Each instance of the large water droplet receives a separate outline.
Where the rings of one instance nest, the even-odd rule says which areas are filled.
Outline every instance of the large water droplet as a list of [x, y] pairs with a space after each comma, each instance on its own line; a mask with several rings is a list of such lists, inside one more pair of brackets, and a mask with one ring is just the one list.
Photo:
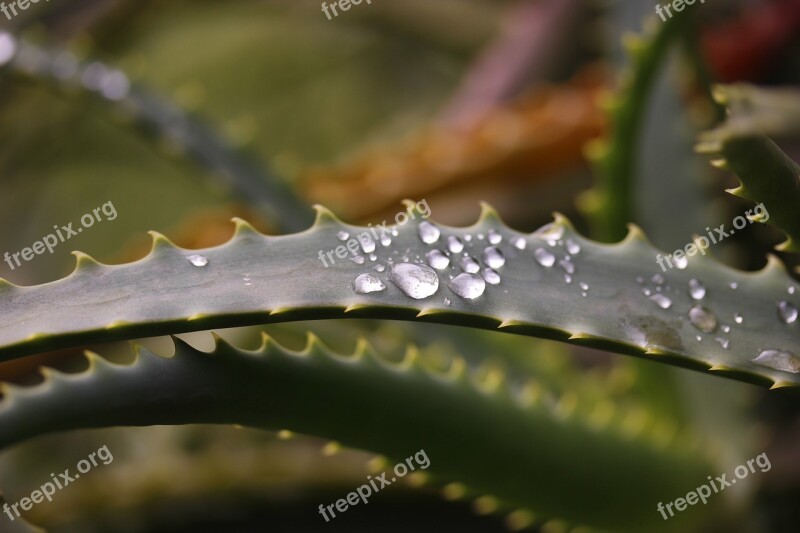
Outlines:
[[556, 258], [554, 254], [547, 250], [543, 248], [537, 248], [534, 252], [534, 257], [537, 262], [541, 265], [545, 267], [552, 267], [555, 263]]
[[415, 299], [422, 299], [432, 295], [438, 290], [439, 280], [435, 271], [428, 266], [409, 263], [399, 263], [392, 266], [390, 274], [390, 279], [407, 295]]
[[349, 237], [349, 233], [345, 231], [341, 231], [337, 232], [337, 238], [341, 241], [346, 241]]
[[424, 221], [419, 224], [418, 229], [419, 236], [422, 241], [427, 244], [433, 244], [439, 239], [440, 235], [440, 230], [434, 225], [426, 221]]
[[488, 232], [488, 240], [490, 244], [496, 245], [501, 243], [502, 241], [502, 235], [501, 235], [496, 231], [494, 229], [490, 229]]
[[689, 309], [689, 319], [692, 325], [696, 327], [699, 330], [705, 333], [712, 333], [717, 329], [718, 325], [717, 319], [713, 312], [702, 306], [696, 305]]
[[505, 259], [503, 255], [500, 250], [495, 247], [488, 247], [484, 251], [482, 257], [484, 264], [491, 268], [498, 268], [502, 267], [505, 263]]
[[187, 258], [192, 265], [199, 267], [203, 267], [207, 265], [209, 261], [206, 257], [200, 255], [191, 255], [187, 257]]
[[448, 267], [450, 263], [450, 259], [439, 250], [435, 249], [430, 251], [426, 255], [427, 261], [430, 266], [438, 270], [444, 269]]
[[448, 250], [452, 253], [458, 253], [462, 252], [464, 248], [464, 244], [458, 237], [454, 236], [449, 236], [447, 240], [447, 244]]
[[482, 295], [485, 290], [486, 284], [483, 278], [477, 275], [468, 273], [462, 273], [455, 277], [450, 283], [450, 287], [453, 292], [465, 299], [473, 299]]
[[706, 294], [706, 288], [698, 279], [693, 278], [688, 281], [689, 288], [689, 292], [692, 298], [696, 300], [702, 300]]
[[513, 239], [512, 243], [514, 247], [520, 250], [524, 250], [525, 249], [527, 244], [524, 238], [520, 237], [515, 237], [517, 238]]
[[581, 249], [580, 245], [572, 239], [568, 238], [565, 242], [566, 242], [566, 248], [569, 253], [573, 255], [578, 255], [576, 254], [580, 253]]
[[471, 256], [467, 256], [462, 259], [461, 264], [464, 271], [468, 273], [476, 273], [480, 271], [480, 266]]
[[495, 285], [499, 284], [501, 280], [500, 275], [494, 270], [490, 268], [486, 268], [483, 272], [483, 276], [485, 281], [490, 284]]
[[762, 351], [752, 362], [778, 370], [794, 373], [800, 372], [800, 359], [794, 354], [787, 351], [770, 349]]
[[796, 306], [791, 303], [787, 301], [780, 301], [778, 304], [778, 313], [782, 321], [788, 324], [794, 323], [798, 317], [798, 310]]
[[660, 293], [649, 295], [649, 299], [661, 308], [666, 310], [672, 306], [672, 302], [669, 298], [664, 295]]
[[363, 273], [356, 277], [354, 284], [354, 288], [357, 293], [364, 294], [383, 291], [386, 287], [383, 282], [371, 273]]

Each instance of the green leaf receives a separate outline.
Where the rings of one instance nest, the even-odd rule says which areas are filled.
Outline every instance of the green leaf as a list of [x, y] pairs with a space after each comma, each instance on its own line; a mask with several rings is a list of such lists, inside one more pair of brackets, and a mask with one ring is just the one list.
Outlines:
[[[707, 257], [693, 256], [686, 267], [662, 271], [656, 262], [659, 253], [633, 226], [626, 240], [614, 245], [597, 244], [577, 234], [564, 217], [528, 236], [507, 228], [486, 205], [479, 223], [469, 228], [441, 228], [441, 236], [432, 244], [424, 244], [418, 234], [422, 217], [418, 211], [407, 211], [414, 219], [396, 228], [390, 246], [376, 245], [374, 262], [365, 254], [357, 254], [363, 264], [337, 258], [333, 249], [346, 246], [338, 236], [344, 231], [350, 238], [369, 229], [342, 224], [321, 207], [315, 225], [303, 233], [276, 237], [261, 235], [240, 219], [233, 239], [222, 246], [198, 251], [182, 250], [157, 233], [150, 255], [134, 263], [116, 266], [101, 265], [80, 252], [75, 271], [64, 279], [38, 286], [20, 287], [0, 281], [0, 359], [4, 360], [44, 351], [116, 340], [237, 326], [325, 318], [372, 318], [422, 321], [482, 328], [547, 338], [614, 351], [776, 387], [800, 384], [800, 375], [794, 372], [799, 335], [797, 322], [788, 324], [778, 316], [778, 304], [797, 306], [797, 296], [786, 294], [792, 282], [777, 259], [771, 259], [764, 271], [751, 274], [730, 269]], [[503, 238], [497, 246], [506, 263], [497, 269], [501, 280], [498, 285], [486, 284], [485, 294], [469, 300], [454, 293], [450, 276], [460, 275], [462, 253], [450, 253], [450, 266], [436, 275], [439, 284], [434, 294], [418, 300], [407, 295], [389, 278], [390, 270], [400, 262], [424, 262], [430, 250], [444, 250], [448, 237], [459, 237], [465, 244], [464, 252], [481, 262], [491, 231]], [[354, 290], [355, 277], [370, 272], [386, 286], [385, 291], [360, 294]], [[689, 309], [700, 304], [717, 318], [707, 322], [706, 334], [689, 322]], [[790, 371], [768, 366], [752, 361], [765, 350], [778, 350]], [[688, 291], [690, 279], [696, 279], [706, 288], [703, 300], [693, 300]], [[207, 264], [195, 267], [188, 257], [200, 255]], [[320, 256], [333, 258], [334, 263], [324, 267]], [[742, 317], [742, 323], [734, 323], [734, 316]]]
[[538, 519], [556, 518], [570, 523], [623, 531], [649, 531], [694, 521], [707, 514], [686, 513], [666, 524], [656, 509], [656, 503], [697, 485], [712, 469], [712, 451], [687, 436], [673, 424], [651, 416], [646, 410], [621, 408], [613, 403], [580, 402], [572, 391], [557, 397], [534, 380], [516, 388], [495, 372], [478, 379], [469, 372], [463, 359], [455, 359], [447, 370], [432, 370], [412, 347], [401, 361], [390, 361], [361, 341], [353, 355], [336, 355], [311, 336], [304, 351], [290, 352], [265, 336], [261, 348], [244, 352], [217, 338], [213, 352], [204, 354], [177, 339], [174, 357], [161, 357], [140, 346], [132, 364], [115, 365], [88, 351], [89, 368], [81, 374], [63, 374], [46, 368], [44, 384], [31, 387], [6, 387], [0, 407], [0, 447], [43, 433], [83, 428], [196, 423], [233, 424], [323, 436], [349, 447], [377, 451], [396, 463], [423, 449], [431, 464], [425, 473], [434, 485], [450, 484], [449, 493], [463, 492], [467, 497], [480, 497], [484, 506], [506, 512], [526, 508]]

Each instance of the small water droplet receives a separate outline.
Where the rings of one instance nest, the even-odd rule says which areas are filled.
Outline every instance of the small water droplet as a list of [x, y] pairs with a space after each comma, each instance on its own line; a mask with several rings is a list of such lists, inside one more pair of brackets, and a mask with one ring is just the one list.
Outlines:
[[486, 284], [483, 278], [477, 275], [468, 273], [462, 273], [455, 277], [450, 283], [450, 287], [453, 292], [465, 299], [473, 299], [482, 295], [485, 290]]
[[444, 303], [446, 306], [450, 306], [451, 304], [451, 300], [448, 298], [444, 298]]
[[713, 312], [702, 306], [696, 305], [689, 309], [689, 319], [692, 325], [694, 326], [699, 330], [705, 333], [711, 333], [717, 330], [718, 324], [717, 319]]
[[430, 296], [438, 290], [439, 280], [435, 271], [429, 267], [424, 265], [418, 265], [405, 262], [393, 266], [390, 273], [390, 278], [406, 295], [415, 299], [422, 299]]
[[728, 325], [723, 325], [722, 324], [721, 329], [724, 333], [728, 333], [731, 331], [731, 327]]
[[788, 294], [792, 295], [795, 294], [796, 290], [796, 287], [794, 286], [789, 286], [787, 289]]
[[382, 246], [387, 247], [391, 245], [392, 241], [391, 237], [385, 234], [380, 237], [380, 241]]
[[365, 233], [366, 234], [359, 235], [358, 240], [360, 242], [362, 249], [365, 254], [369, 254], [375, 251], [376, 245], [373, 239], [370, 235]]
[[467, 242], [471, 242], [472, 238], [472, 235], [470, 234], [468, 234], [464, 236], [464, 241]]
[[678, 257], [673, 257], [673, 262], [674, 260], [675, 266], [679, 269], [683, 269], [687, 268], [688, 264], [688, 258], [685, 256], [680, 256]]
[[734, 321], [738, 324], [742, 324], [743, 322], [743, 316], [741, 315], [742, 314], [736, 313], [734, 315]]
[[689, 292], [692, 298], [696, 300], [702, 300], [706, 294], [706, 288], [698, 279], [693, 278], [688, 281], [689, 288]]
[[515, 237], [517, 238], [513, 239], [512, 243], [514, 247], [520, 250], [524, 250], [525, 249], [527, 244], [524, 238], [520, 237]]
[[490, 244], [496, 245], [501, 243], [503, 238], [501, 237], [503, 236], [493, 229], [488, 230], [488, 240]]
[[468, 273], [476, 273], [480, 271], [480, 266], [471, 256], [467, 256], [462, 259], [461, 264], [464, 271]]
[[652, 301], [662, 309], [666, 309], [671, 308], [672, 302], [669, 298], [664, 295], [660, 293], [649, 295], [649, 299]]
[[778, 370], [794, 373], [800, 373], [800, 359], [793, 353], [786, 351], [771, 349], [762, 351], [752, 362]]
[[556, 258], [554, 254], [547, 250], [543, 248], [537, 248], [534, 252], [534, 258], [540, 265], [548, 268], [553, 266], [555, 262]]
[[374, 270], [378, 272], [384, 272], [385, 268], [385, 266], [381, 264], [378, 264], [373, 267]]
[[458, 237], [454, 236], [449, 236], [447, 240], [447, 244], [448, 250], [452, 253], [459, 253], [463, 251], [464, 247], [463, 243]]
[[450, 259], [439, 250], [435, 249], [430, 251], [426, 255], [427, 261], [430, 266], [438, 270], [444, 269], [448, 267], [450, 263]]
[[338, 232], [337, 233], [337, 238], [341, 241], [346, 241], [348, 238], [349, 240], [349, 233], [345, 231], [340, 231]]
[[574, 274], [575, 270], [575, 267], [573, 263], [567, 259], [564, 259], [559, 261], [559, 265], [569, 274]]
[[569, 284], [571, 284], [572, 280], [572, 276], [568, 274], [565, 274], [564, 278], [566, 283]]
[[791, 303], [787, 301], [780, 301], [778, 304], [778, 310], [779, 316], [784, 323], [789, 324], [793, 323], [797, 320], [798, 316], [798, 310], [796, 306]]
[[370, 261], [374, 261], [373, 262], [377, 260], [377, 255], [373, 253], [372, 252], [369, 256]]
[[490, 268], [486, 268], [483, 272], [483, 276], [485, 281], [490, 284], [495, 285], [499, 284], [501, 280], [500, 276], [494, 269]]
[[572, 239], [568, 238], [567, 240], [566, 238], [566, 248], [569, 253], [573, 255], [578, 255], [576, 254], [580, 253], [581, 249], [580, 245]]
[[589, 286], [588, 284], [584, 282], [580, 282], [579, 285], [579, 286], [583, 291], [587, 291], [589, 290]]
[[479, 240], [483, 240], [484, 239], [484, 235], [482, 233], [478, 233], [477, 235], [477, 239]]
[[187, 257], [187, 258], [192, 265], [199, 267], [205, 267], [208, 263], [208, 259], [203, 256], [194, 254]]
[[700, 335], [696, 335], [695, 339], [699, 342], [703, 341], [702, 340], [702, 337]]
[[665, 279], [663, 275], [657, 273], [657, 274], [653, 275], [651, 279], [652, 282], [657, 285], [662, 285], [665, 283]]
[[362, 256], [353, 256], [349, 257], [349, 259], [356, 264], [361, 265], [365, 264], [365, 258]]
[[649, 288], [645, 287], [641, 289], [643, 290], [642, 291], [645, 296], [649, 296], [653, 293], [652, 292]]
[[736, 290], [738, 287], [738, 283], [736, 282], [730, 282], [730, 284], [729, 285], [732, 290]]
[[383, 282], [371, 273], [363, 273], [355, 278], [354, 285], [355, 291], [360, 294], [365, 294], [383, 291], [386, 287]]
[[439, 239], [440, 235], [440, 230], [434, 225], [426, 221], [424, 221], [419, 224], [418, 229], [419, 236], [422, 241], [427, 244], [433, 244]]
[[391, 230], [391, 235], [395, 237], [397, 237], [399, 234], [399, 230], [395, 227], [394, 226]]
[[718, 337], [715, 339], [724, 349], [728, 349], [730, 343], [728, 339]]
[[482, 257], [484, 264], [491, 268], [498, 268], [502, 267], [505, 263], [505, 259], [503, 255], [500, 250], [495, 247], [488, 247], [484, 251]]

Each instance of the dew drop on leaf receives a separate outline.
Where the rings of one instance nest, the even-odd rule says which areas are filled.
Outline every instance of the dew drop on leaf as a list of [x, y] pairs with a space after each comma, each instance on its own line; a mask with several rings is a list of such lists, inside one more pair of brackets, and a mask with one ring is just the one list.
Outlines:
[[752, 362], [778, 370], [794, 373], [800, 373], [800, 359], [793, 353], [785, 351], [772, 349], [762, 351]]
[[505, 259], [502, 253], [495, 247], [488, 247], [484, 250], [482, 258], [485, 265], [491, 268], [498, 268], [502, 267], [505, 263]]
[[199, 267], [205, 267], [208, 263], [208, 259], [202, 255], [198, 255], [194, 254], [187, 257], [187, 258], [192, 265]]
[[567, 259], [564, 259], [559, 261], [559, 265], [569, 274], [574, 274], [575, 272], [575, 267], [573, 263]]
[[501, 235], [496, 231], [494, 229], [490, 229], [488, 232], [488, 240], [490, 244], [496, 245], [501, 243], [502, 241], [502, 235]]
[[675, 266], [679, 269], [685, 269], [688, 265], [688, 258], [685, 256], [681, 256], [677, 257], [673, 257], [673, 262], [674, 260]]
[[374, 241], [368, 233], [363, 235], [367, 238], [362, 238], [362, 236], [359, 236], [358, 239], [361, 245], [362, 249], [364, 253], [369, 254], [375, 251], [376, 246]]
[[789, 324], [796, 322], [798, 315], [798, 310], [796, 306], [791, 303], [787, 301], [780, 301], [778, 304], [778, 312], [779, 316], [784, 323]]
[[703, 299], [706, 294], [706, 288], [698, 279], [693, 278], [688, 281], [689, 289], [689, 293], [693, 299], [698, 300]]
[[649, 299], [661, 308], [666, 310], [672, 306], [672, 301], [666, 296], [660, 293], [649, 295]]
[[554, 254], [547, 250], [543, 248], [537, 248], [534, 252], [534, 258], [540, 265], [548, 268], [554, 266], [556, 258]]
[[432, 295], [438, 290], [439, 280], [435, 271], [429, 267], [424, 265], [418, 265], [405, 262], [393, 265], [390, 274], [390, 278], [406, 295], [415, 299], [422, 299]]
[[371, 273], [363, 273], [355, 278], [354, 285], [355, 291], [360, 294], [365, 294], [383, 291], [386, 287], [383, 282]]
[[459, 238], [455, 236], [449, 236], [447, 240], [447, 244], [448, 250], [452, 253], [460, 253], [464, 248], [463, 242]]
[[463, 270], [468, 273], [476, 273], [480, 271], [480, 266], [471, 256], [467, 256], [462, 259], [461, 263]]
[[689, 319], [692, 325], [696, 327], [699, 330], [705, 333], [712, 333], [718, 328], [718, 321], [713, 312], [703, 306], [695, 305], [689, 311]]
[[387, 235], [382, 235], [380, 238], [381, 245], [385, 247], [387, 247], [391, 245], [392, 241], [392, 239]]
[[346, 241], [349, 237], [349, 233], [345, 231], [339, 231], [337, 234], [337, 238], [341, 241]]
[[434, 225], [426, 221], [424, 221], [419, 224], [418, 229], [419, 236], [422, 241], [427, 244], [433, 244], [439, 239], [440, 235], [440, 230]]
[[463, 273], [455, 277], [450, 283], [451, 290], [456, 294], [465, 299], [473, 299], [482, 295], [485, 290], [486, 284], [483, 278], [475, 274]]
[[566, 248], [569, 253], [573, 255], [577, 255], [581, 250], [581, 248], [579, 244], [573, 240], [568, 238], [567, 240], [566, 238]]
[[741, 315], [742, 314], [736, 313], [734, 315], [734, 321], [738, 324], [742, 324], [743, 322], [743, 316]]
[[663, 275], [656, 273], [658, 274], [653, 275], [651, 279], [652, 282], [657, 285], [662, 285], [665, 283], [665, 279]]
[[512, 243], [514, 247], [520, 250], [524, 250], [525, 249], [527, 244], [524, 238], [520, 237], [516, 237], [518, 238], [513, 239]]
[[427, 261], [430, 266], [438, 270], [444, 269], [448, 267], [450, 263], [450, 259], [439, 250], [435, 249], [430, 251], [426, 255]]
[[483, 277], [486, 282], [492, 285], [496, 285], [500, 283], [501, 279], [499, 274], [494, 269], [490, 268], [486, 268], [483, 272]]

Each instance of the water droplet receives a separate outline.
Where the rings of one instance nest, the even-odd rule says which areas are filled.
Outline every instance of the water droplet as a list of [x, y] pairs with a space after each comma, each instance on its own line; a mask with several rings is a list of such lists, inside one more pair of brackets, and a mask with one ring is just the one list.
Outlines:
[[473, 299], [482, 295], [485, 290], [486, 284], [483, 278], [477, 275], [468, 273], [462, 273], [455, 277], [450, 283], [450, 287], [453, 292], [465, 299]]
[[524, 238], [520, 237], [515, 237], [517, 238], [513, 239], [512, 243], [514, 247], [520, 250], [524, 250], [525, 249], [527, 244]]
[[796, 306], [791, 303], [787, 301], [780, 301], [778, 304], [778, 312], [781, 320], [787, 324], [793, 323], [797, 320], [798, 316], [798, 310]]
[[490, 268], [486, 268], [483, 272], [483, 276], [485, 281], [490, 284], [495, 285], [499, 284], [501, 280], [500, 276], [494, 269]]
[[378, 272], [384, 272], [385, 268], [385, 266], [381, 264], [378, 264], [373, 267], [374, 270]]
[[434, 225], [426, 221], [424, 221], [419, 224], [418, 229], [419, 236], [422, 241], [427, 244], [433, 244], [439, 239], [440, 235], [440, 230]]
[[689, 309], [689, 319], [692, 325], [696, 327], [699, 330], [705, 333], [712, 333], [718, 328], [718, 322], [716, 316], [708, 309], [702, 306], [696, 305]]
[[480, 271], [480, 266], [471, 256], [465, 256], [461, 262], [462, 268], [465, 272], [470, 273], [476, 273]]
[[728, 333], [731, 331], [731, 327], [728, 325], [723, 325], [722, 324], [721, 329], [724, 333]]
[[730, 343], [728, 339], [718, 337], [715, 339], [724, 349], [728, 349]]
[[447, 244], [448, 250], [452, 253], [459, 253], [463, 251], [464, 247], [463, 243], [458, 237], [454, 236], [449, 236], [447, 240]]
[[415, 299], [422, 299], [430, 296], [438, 290], [439, 280], [435, 271], [429, 267], [424, 265], [418, 265], [405, 262], [393, 266], [390, 273], [390, 278], [406, 295]]
[[788, 294], [792, 295], [795, 294], [796, 290], [796, 287], [794, 286], [789, 286], [787, 289]]
[[534, 257], [537, 262], [541, 265], [548, 268], [553, 266], [555, 262], [556, 258], [554, 254], [547, 250], [543, 248], [537, 248], [534, 252]]
[[383, 282], [371, 273], [363, 273], [355, 278], [354, 285], [355, 291], [360, 294], [365, 294], [383, 291], [386, 287]]
[[337, 238], [341, 241], [346, 241], [348, 238], [349, 240], [349, 233], [345, 231], [340, 231], [338, 232], [337, 233]]
[[484, 239], [484, 235], [482, 233], [478, 233], [477, 235], [477, 239], [479, 240], [483, 240]]
[[752, 362], [778, 370], [794, 373], [800, 372], [800, 359], [794, 354], [787, 351], [770, 349], [762, 351]]
[[0, 65], [3, 65], [9, 62], [14, 56], [16, 52], [17, 46], [15, 38], [9, 33], [0, 30]]
[[558, 240], [562, 238], [564, 231], [564, 227], [553, 223], [549, 223], [535, 232], [534, 235], [538, 236], [545, 240], [550, 246], [555, 246]]
[[673, 257], [673, 262], [674, 260], [675, 266], [679, 269], [685, 269], [688, 265], [688, 258], [685, 256], [681, 256], [677, 257]]
[[699, 342], [703, 341], [702, 340], [702, 337], [700, 335], [696, 335], [695, 339]]
[[566, 283], [569, 284], [571, 284], [572, 280], [572, 278], [569, 274], [565, 274], [564, 278]]
[[657, 285], [662, 285], [665, 283], [665, 279], [663, 275], [656, 273], [658, 274], [653, 275], [651, 279], [652, 282]]
[[688, 281], [689, 288], [689, 292], [692, 298], [696, 300], [702, 300], [706, 294], [706, 288], [698, 279], [693, 278]]
[[365, 233], [358, 236], [358, 241], [360, 242], [362, 250], [365, 254], [369, 254], [375, 251], [376, 245], [372, 237], [368, 234]]
[[438, 270], [444, 269], [448, 267], [450, 263], [450, 259], [439, 250], [435, 249], [430, 251], [426, 255], [427, 261], [430, 266]]
[[444, 298], [444, 301], [443, 301], [446, 306], [450, 306], [451, 304], [451, 300], [448, 298]]
[[397, 237], [399, 234], [399, 230], [395, 227], [394, 226], [391, 230], [391, 235], [395, 237]]
[[470, 234], [468, 234], [464, 236], [464, 241], [467, 242], [471, 242], [472, 238], [472, 235]]
[[564, 259], [559, 261], [559, 265], [569, 274], [574, 274], [575, 270], [575, 267], [573, 263], [567, 259]]
[[662, 294], [657, 293], [649, 296], [649, 299], [661, 308], [666, 309], [671, 308], [672, 302], [669, 298]]
[[589, 286], [588, 284], [584, 282], [580, 282], [579, 285], [579, 286], [583, 291], [587, 291], [589, 290]]
[[566, 238], [566, 248], [569, 253], [573, 255], [578, 255], [576, 254], [580, 253], [581, 249], [580, 245], [572, 239], [568, 238], [567, 240]]
[[370, 261], [374, 261], [373, 262], [377, 260], [377, 255], [373, 253], [372, 252], [369, 256]]
[[496, 245], [501, 243], [503, 238], [501, 237], [503, 236], [493, 229], [488, 230], [488, 240], [490, 244]]
[[645, 296], [650, 296], [652, 293], [651, 289], [644, 287], [643, 289], [642, 287], [642, 291]]
[[206, 257], [199, 255], [191, 255], [187, 257], [187, 258], [192, 265], [199, 267], [203, 267], [208, 264], [208, 260]]
[[488, 247], [484, 251], [482, 257], [484, 264], [491, 268], [498, 268], [502, 267], [505, 263], [505, 259], [503, 255], [500, 250], [495, 247]]
[[743, 316], [741, 315], [742, 314], [736, 313], [734, 315], [734, 321], [738, 324], [742, 324], [743, 322]]
[[391, 245], [392, 241], [392, 240], [389, 236], [384, 234], [380, 237], [380, 241], [382, 246], [387, 247]]
[[736, 290], [738, 287], [738, 283], [736, 282], [731, 282], [729, 285], [732, 290]]

